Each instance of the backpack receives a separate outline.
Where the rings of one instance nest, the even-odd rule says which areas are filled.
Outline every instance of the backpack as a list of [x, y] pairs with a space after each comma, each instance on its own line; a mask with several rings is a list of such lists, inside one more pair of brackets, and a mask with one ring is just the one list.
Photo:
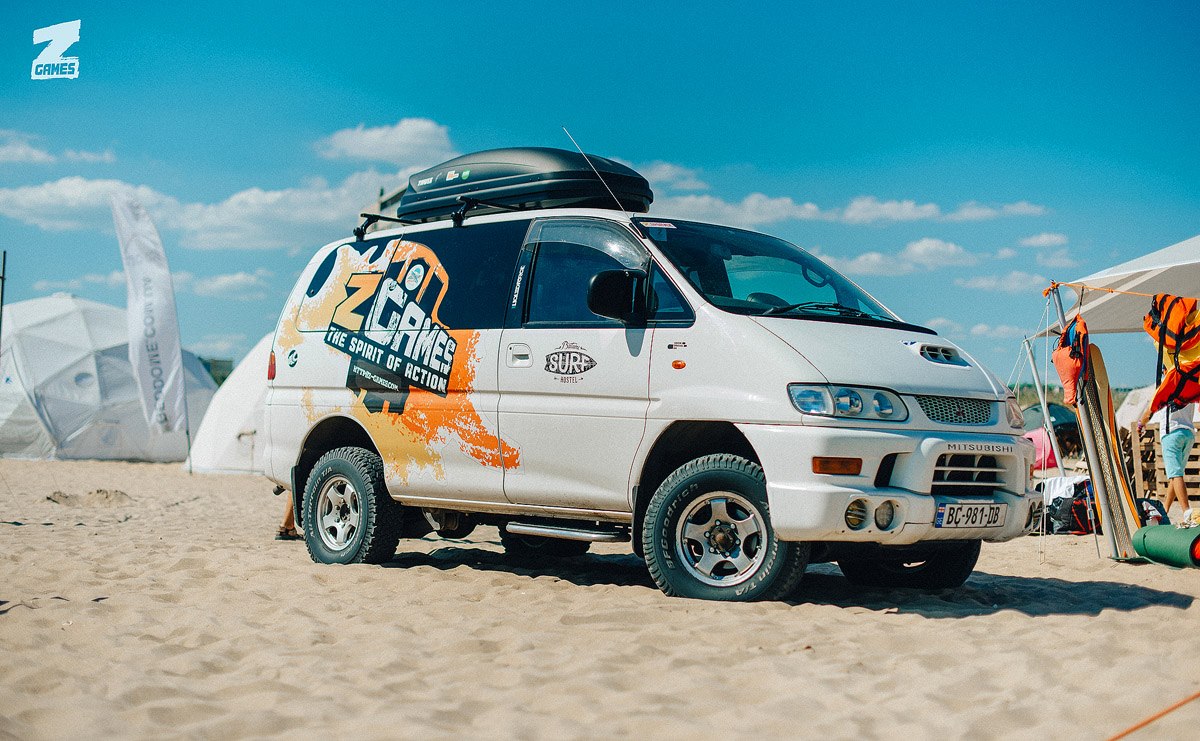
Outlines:
[[[1093, 532], [1091, 524], [1100, 522], [1094, 511], [1094, 504], [1089, 482], [1084, 481], [1076, 484], [1073, 496], [1065, 496], [1054, 500], [1047, 509], [1047, 529], [1050, 534], [1072, 534], [1081, 535]], [[1092, 510], [1092, 516], [1089, 518], [1089, 506]]]
[[1063, 385], [1065, 403], [1074, 406], [1077, 402], [1077, 385], [1086, 379], [1088, 370], [1087, 362], [1089, 345], [1087, 325], [1080, 316], [1075, 316], [1060, 335], [1056, 349], [1052, 352], [1052, 361]]

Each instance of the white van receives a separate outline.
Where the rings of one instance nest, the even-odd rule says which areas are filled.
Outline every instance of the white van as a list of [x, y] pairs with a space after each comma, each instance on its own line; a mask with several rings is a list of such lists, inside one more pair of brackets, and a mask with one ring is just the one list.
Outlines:
[[858, 584], [942, 588], [961, 586], [976, 564], [981, 541], [1005, 541], [1028, 533], [1040, 517], [1041, 500], [1031, 489], [1032, 445], [1022, 438], [1022, 413], [1003, 384], [967, 354], [929, 329], [906, 323], [828, 265], [781, 239], [727, 227], [643, 214], [653, 197], [644, 178], [612, 160], [551, 149], [508, 149], [467, 155], [411, 177], [392, 228], [329, 244], [315, 255], [293, 289], [274, 337], [266, 418], [268, 476], [291, 492], [311, 557], [326, 564], [390, 561], [401, 537], [463, 537], [480, 523], [497, 526], [507, 554], [526, 559], [581, 555], [592, 542], [630, 541], [660, 588], [669, 595], [729, 600], [779, 598], [794, 590], [809, 562], [836, 561], [848, 579]]

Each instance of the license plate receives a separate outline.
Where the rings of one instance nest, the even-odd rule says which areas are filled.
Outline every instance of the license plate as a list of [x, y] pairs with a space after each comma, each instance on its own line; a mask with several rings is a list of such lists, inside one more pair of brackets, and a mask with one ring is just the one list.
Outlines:
[[1007, 504], [968, 504], [939, 504], [936, 511], [935, 528], [979, 528], [1004, 526]]

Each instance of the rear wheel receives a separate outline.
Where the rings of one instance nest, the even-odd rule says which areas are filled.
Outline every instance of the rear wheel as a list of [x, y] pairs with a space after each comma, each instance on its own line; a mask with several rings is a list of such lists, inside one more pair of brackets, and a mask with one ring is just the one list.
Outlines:
[[582, 556], [587, 553], [591, 542], [533, 536], [508, 532], [502, 524], [500, 528], [500, 539], [508, 558], [518, 560], [536, 560], [540, 558], [561, 558]]
[[377, 454], [363, 448], [345, 447], [328, 452], [317, 461], [308, 478], [304, 498], [304, 525], [306, 545], [313, 560], [322, 563], [385, 563], [395, 555], [402, 523], [402, 507], [389, 496], [384, 480], [382, 462]]
[[771, 525], [763, 471], [759, 465], [735, 455], [717, 454], [695, 459], [673, 472], [653, 495], [646, 513], [642, 534], [644, 555], [651, 576], [662, 591], [671, 596], [731, 601], [782, 598], [795, 589], [807, 566], [810, 544], [778, 541]]
[[956, 588], [964, 584], [976, 565], [980, 551], [980, 540], [939, 544], [924, 551], [902, 551], [895, 553], [880, 553], [876, 551], [868, 555], [850, 555], [838, 559], [838, 565], [848, 580], [855, 584], [863, 586], [932, 589]]

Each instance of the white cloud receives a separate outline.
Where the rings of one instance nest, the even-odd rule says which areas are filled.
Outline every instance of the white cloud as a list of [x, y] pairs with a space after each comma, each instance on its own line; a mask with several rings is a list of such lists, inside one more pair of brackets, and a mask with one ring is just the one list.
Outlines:
[[956, 279], [955, 283], [960, 286], [977, 290], [1014, 293], [1020, 293], [1038, 291], [1046, 287], [1049, 283], [1048, 279], [1040, 275], [1019, 271], [1012, 271], [1004, 275], [988, 275], [967, 279]]
[[953, 243], [933, 238], [923, 238], [907, 244], [905, 248], [899, 254], [900, 258], [920, 266], [930, 269], [946, 266], [961, 266], [972, 265], [977, 262], [977, 257], [958, 245]]
[[[10, 129], [0, 129], [0, 163], [26, 163], [47, 164], [56, 162], [59, 158], [50, 152], [31, 143], [41, 137], [35, 135]], [[112, 148], [101, 152], [78, 151], [67, 149], [61, 155], [66, 161], [92, 163], [111, 163], [117, 160]]]
[[1046, 207], [1023, 200], [1013, 203], [1004, 205], [1001, 208], [1003, 215], [1016, 216], [1039, 216], [1044, 215], [1047, 211]]
[[400, 166], [422, 169], [456, 156], [450, 141], [448, 127], [429, 119], [421, 118], [405, 118], [390, 126], [366, 127], [363, 123], [354, 128], [339, 130], [317, 143], [318, 152], [324, 157], [331, 159], [344, 158], [393, 163]]
[[866, 252], [851, 258], [842, 258], [820, 253], [813, 249], [814, 254], [840, 272], [849, 275], [901, 275], [908, 274], [914, 271], [914, 267], [911, 263], [904, 261], [893, 255], [889, 255], [876, 251]]
[[1075, 267], [1078, 263], [1071, 255], [1069, 250], [1062, 249], [1047, 253], [1043, 252], [1036, 255], [1036, 261], [1040, 266], [1055, 268], [1066, 268]]
[[989, 220], [1003, 216], [1036, 216], [1045, 214], [1047, 209], [1043, 206], [1024, 201], [996, 206], [985, 205], [975, 201], [969, 201], [962, 204], [954, 211], [945, 215], [942, 220], [954, 222]]
[[273, 275], [269, 270], [259, 269], [252, 273], [244, 271], [194, 279], [191, 283], [191, 291], [199, 296], [228, 298], [238, 300], [257, 300], [265, 297], [271, 287], [266, 279]]
[[934, 317], [924, 323], [924, 326], [946, 334], [960, 334], [963, 330], [963, 326], [959, 323], [946, 317]]
[[67, 149], [63, 152], [63, 156], [66, 160], [71, 161], [89, 163], [112, 163], [116, 161], [116, 156], [112, 148], [99, 152], [80, 151]]
[[983, 323], [979, 323], [971, 327], [970, 334], [979, 337], [986, 337], [994, 339], [1009, 339], [1020, 337], [1025, 333], [1021, 328], [1011, 325], [999, 325], [993, 326]]
[[246, 343], [247, 336], [243, 334], [208, 334], [202, 337], [200, 341], [188, 344], [187, 349], [197, 355], [204, 357], [229, 357], [239, 355]]
[[48, 152], [32, 145], [27, 141], [13, 138], [0, 143], [0, 163], [52, 163], [57, 159]]
[[130, 191], [148, 209], [157, 216], [178, 211], [179, 205], [176, 200], [145, 186], [133, 186], [116, 179], [90, 179], [79, 176], [71, 176], [33, 186], [21, 186], [14, 188], [0, 188], [0, 214], [49, 231], [112, 229], [109, 195], [120, 190]]
[[944, 267], [973, 265], [978, 261], [978, 257], [956, 244], [933, 238], [923, 238], [909, 243], [895, 255], [872, 250], [853, 257], [841, 257], [825, 254], [816, 249], [811, 250], [814, 254], [840, 271], [849, 275], [907, 275], [920, 269], [932, 270]]
[[41, 280], [34, 282], [32, 286], [33, 290], [42, 293], [61, 291], [77, 291], [88, 285], [101, 285], [109, 287], [123, 286], [125, 282], [124, 272], [115, 270], [106, 274], [86, 274], [72, 278], [60, 280]]
[[940, 209], [935, 203], [918, 204], [913, 200], [895, 200], [881, 201], [873, 196], [861, 196], [853, 199], [841, 212], [841, 220], [848, 223], [870, 223], [878, 221], [909, 221], [936, 218], [940, 213]]
[[1016, 250], [1006, 247], [998, 250], [995, 256], [998, 259], [1004, 260], [1013, 258], [1018, 254]]
[[760, 193], [752, 193], [738, 202], [731, 202], [709, 195], [694, 195], [668, 196], [655, 201], [655, 210], [681, 218], [713, 222], [740, 227], [753, 227], [790, 220], [810, 220], [822, 218], [822, 211], [813, 203], [797, 203], [789, 197], [772, 198]]
[[1042, 233], [1021, 239], [1019, 243], [1023, 246], [1040, 248], [1061, 246], [1067, 244], [1069, 240], [1066, 235], [1059, 233], [1042, 232]]
[[710, 186], [700, 178], [697, 170], [672, 163], [660, 161], [656, 161], [643, 165], [629, 165], [644, 176], [651, 185], [656, 188], [662, 187], [673, 190], [694, 191], [707, 190]]

